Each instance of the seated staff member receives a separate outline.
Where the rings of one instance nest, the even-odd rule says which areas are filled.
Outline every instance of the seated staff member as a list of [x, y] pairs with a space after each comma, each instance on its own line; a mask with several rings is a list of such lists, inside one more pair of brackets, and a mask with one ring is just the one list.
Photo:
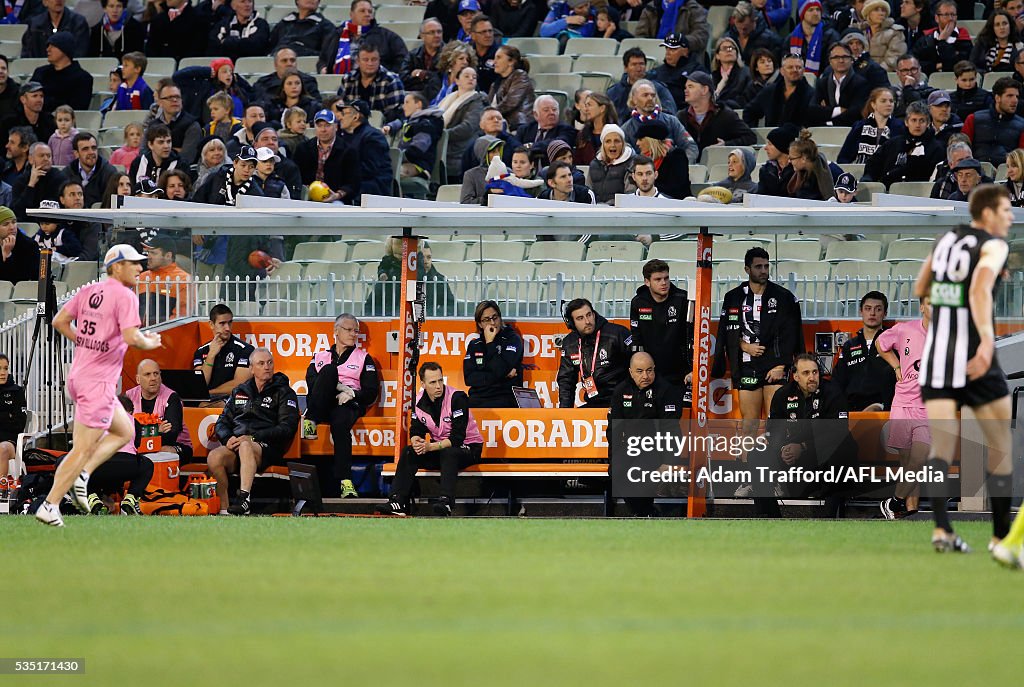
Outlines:
[[183, 405], [176, 392], [163, 384], [159, 365], [154, 360], [145, 359], [138, 364], [136, 378], [137, 386], [129, 390], [125, 393], [131, 404], [128, 413], [151, 413], [163, 419], [159, 429], [161, 436], [161, 451], [177, 453], [181, 465], [187, 462], [193, 457], [193, 446], [188, 428], [183, 421]]
[[211, 402], [202, 405], [205, 407], [223, 407], [224, 398], [236, 387], [251, 378], [250, 360], [254, 348], [232, 334], [233, 314], [228, 305], [216, 304], [210, 311], [210, 325], [213, 335], [211, 341], [198, 348], [194, 353], [193, 368], [202, 371], [211, 395]]
[[463, 365], [464, 382], [469, 386], [469, 407], [494, 408], [516, 408], [517, 404], [512, 388], [523, 386], [523, 365], [524, 345], [522, 339], [511, 326], [504, 323], [499, 306], [494, 300], [478, 303], [474, 315], [478, 337], [469, 343]]
[[860, 312], [862, 320], [862, 328], [842, 345], [833, 368], [832, 381], [846, 397], [848, 407], [856, 411], [879, 412], [891, 408], [896, 386], [896, 376], [891, 365], [879, 355], [879, 351], [873, 343], [886, 330], [883, 324], [887, 314], [888, 301], [886, 295], [878, 291], [870, 291], [860, 299]]
[[357, 346], [360, 324], [355, 315], [344, 313], [336, 318], [334, 326], [334, 346], [315, 354], [306, 371], [307, 397], [307, 419], [317, 423], [329, 423], [334, 447], [334, 460], [329, 474], [324, 476], [322, 489], [325, 497], [353, 498], [359, 496], [352, 482], [352, 427], [378, 399], [380, 388], [378, 365], [366, 350]]
[[251, 507], [250, 492], [257, 470], [283, 463], [283, 456], [298, 430], [299, 414], [296, 394], [290, 387], [288, 377], [282, 373], [275, 373], [273, 356], [269, 350], [261, 347], [254, 350], [251, 356], [253, 376], [233, 389], [215, 427], [215, 433], [222, 445], [210, 452], [207, 462], [209, 472], [217, 481], [216, 489], [221, 504], [228, 504], [228, 475], [238, 471], [240, 478], [240, 491], [226, 512], [238, 515], [248, 515]]
[[452, 515], [458, 472], [465, 467], [480, 462], [483, 439], [470, 409], [468, 395], [445, 384], [442, 367], [434, 362], [427, 362], [420, 366], [418, 375], [423, 386], [416, 403], [411, 421], [409, 446], [404, 448], [397, 466], [388, 503], [377, 508], [380, 514], [405, 516], [409, 498], [418, 468], [424, 467], [440, 470], [440, 497], [434, 505], [434, 513], [441, 516]]
[[[613, 420], [643, 420], [680, 419], [682, 414], [683, 389], [656, 375], [656, 365], [653, 357], [647, 352], [637, 352], [631, 357], [629, 365], [629, 378], [618, 385], [613, 392], [608, 418], [610, 425]], [[625, 499], [627, 505], [636, 516], [649, 517], [659, 515], [652, 498], [636, 497]]]
[[[125, 515], [142, 515], [140, 503], [154, 474], [154, 464], [147, 456], [138, 454], [136, 446], [140, 438], [141, 426], [135, 421], [135, 436], [90, 474], [87, 488], [89, 513], [94, 515], [109, 514], [109, 509], [99, 495], [120, 493], [124, 488], [125, 482], [129, 485], [120, 503], [120, 512]], [[132, 413], [132, 402], [123, 394], [117, 398], [127, 412]]]
[[563, 319], [570, 332], [562, 341], [562, 356], [557, 376], [559, 408], [573, 408], [576, 404], [576, 384], [582, 384], [584, 401], [582, 408], [608, 408], [615, 387], [626, 377], [632, 339], [628, 329], [609, 321], [595, 312], [590, 300], [579, 298], [571, 301], [565, 307]]
[[671, 283], [669, 265], [661, 259], [652, 259], [643, 266], [644, 285], [638, 288], [630, 306], [630, 324], [633, 350], [648, 352], [657, 366], [659, 378], [681, 388], [692, 374], [692, 326], [687, 320], [689, 302], [687, 292]]
[[5, 477], [11, 474], [11, 463], [16, 456], [16, 449], [17, 437], [25, 429], [27, 416], [26, 410], [27, 406], [23, 387], [15, 384], [13, 376], [10, 372], [10, 362], [7, 354], [0, 354], [0, 477]]

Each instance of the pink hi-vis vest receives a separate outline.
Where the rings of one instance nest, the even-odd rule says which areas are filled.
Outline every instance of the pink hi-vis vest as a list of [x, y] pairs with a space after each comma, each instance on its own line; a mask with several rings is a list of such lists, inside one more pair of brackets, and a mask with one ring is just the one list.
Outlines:
[[[452, 417], [451, 400], [456, 390], [446, 384], [440, 417], [440, 425], [436, 425], [430, 414], [420, 408], [418, 404], [424, 395], [425, 390], [420, 391], [415, 409], [416, 417], [427, 427], [431, 437], [435, 441], [440, 441], [450, 436], [452, 425]], [[483, 438], [471, 412], [468, 408], [465, 412], [469, 413], [468, 424], [466, 431], [465, 444], [483, 444]]]
[[[360, 348], [354, 348], [346, 361], [338, 365], [338, 380], [357, 392], [361, 389], [360, 377], [367, 355], [366, 351]], [[313, 360], [314, 369], [318, 372], [325, 366], [332, 362], [333, 349], [328, 349], [315, 354]]]
[[[154, 414], [163, 418], [165, 413], [170, 396], [175, 392], [171, 389], [161, 383], [154, 405]], [[136, 386], [125, 393], [131, 401], [136, 412], [142, 412], [142, 408], [141, 404], [142, 398], [141, 386]], [[175, 441], [176, 445], [191, 447], [193, 446], [187, 426], [183, 421], [181, 431]]]

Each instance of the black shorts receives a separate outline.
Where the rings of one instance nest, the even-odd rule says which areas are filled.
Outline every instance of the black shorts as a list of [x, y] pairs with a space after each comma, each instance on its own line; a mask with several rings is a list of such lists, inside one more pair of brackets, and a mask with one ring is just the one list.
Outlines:
[[287, 462], [284, 456], [287, 449], [265, 444], [261, 442], [256, 442], [262, 447], [262, 453], [260, 469], [264, 470], [273, 466], [285, 466]]
[[736, 388], [741, 391], [756, 391], [769, 384], [766, 380], [766, 372], [761, 372], [748, 364], [741, 365]]
[[950, 399], [956, 401], [958, 409], [964, 406], [975, 407], [982, 406], [1009, 395], [1009, 391], [1005, 375], [1000, 368], [994, 366], [986, 375], [976, 380], [968, 382], [966, 386], [961, 388], [943, 388], [937, 389], [925, 386], [920, 389], [923, 401]]

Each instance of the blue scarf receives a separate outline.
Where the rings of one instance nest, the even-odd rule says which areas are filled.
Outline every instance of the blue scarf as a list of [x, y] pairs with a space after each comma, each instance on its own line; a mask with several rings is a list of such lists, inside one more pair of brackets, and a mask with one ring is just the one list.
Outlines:
[[127, 11], [123, 11], [117, 22], [112, 24], [109, 19], [109, 17], [105, 12], [103, 13], [102, 22], [103, 31], [108, 32], [119, 32], [123, 30], [126, 19], [128, 15]]
[[[790, 37], [790, 53], [800, 56], [803, 52], [806, 71], [816, 75], [820, 73], [821, 67], [823, 32], [823, 22], [819, 23], [815, 28], [814, 32], [808, 41], [804, 35], [802, 22], [799, 22]], [[802, 51], [806, 42], [806, 52]]]
[[432, 107], [437, 105], [456, 88], [456, 83], [448, 81], [448, 76], [446, 75], [443, 80], [442, 86], [438, 93], [430, 103], [431, 108]]
[[663, 39], [668, 35], [675, 32], [675, 27], [679, 11], [687, 0], [661, 0], [662, 14], [656, 38]]
[[467, 44], [471, 44], [472, 42], [471, 36], [468, 34], [460, 26], [460, 28], [456, 37], [456, 40]]

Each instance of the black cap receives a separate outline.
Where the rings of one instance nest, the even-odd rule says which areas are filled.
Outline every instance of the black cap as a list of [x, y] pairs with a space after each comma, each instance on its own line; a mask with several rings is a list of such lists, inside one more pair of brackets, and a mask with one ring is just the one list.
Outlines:
[[713, 80], [710, 74], [702, 71], [696, 71], [689, 74], [686, 79], [707, 87], [713, 90], [714, 86]]
[[850, 193], [856, 193], [858, 186], [856, 178], [852, 174], [845, 172], [840, 174], [834, 185], [834, 189], [844, 191]]
[[155, 181], [148, 177], [144, 177], [137, 182], [136, 189], [136, 194], [153, 195], [163, 195], [163, 190], [159, 188]]
[[19, 90], [19, 95], [24, 95], [24, 94], [42, 91], [45, 89], [42, 84], [36, 81], [29, 81], [23, 84], [22, 84]]
[[364, 119], [368, 119], [370, 115], [370, 106], [368, 102], [362, 99], [357, 99], [339, 106], [341, 108], [352, 108], [360, 112]]
[[255, 149], [251, 146], [246, 145], [241, 147], [238, 153], [233, 160], [242, 160], [256, 162], [259, 160]]
[[664, 47], [672, 49], [685, 48], [689, 48], [690, 46], [685, 34], [681, 33], [673, 33], [666, 36], [660, 45], [660, 47]]

